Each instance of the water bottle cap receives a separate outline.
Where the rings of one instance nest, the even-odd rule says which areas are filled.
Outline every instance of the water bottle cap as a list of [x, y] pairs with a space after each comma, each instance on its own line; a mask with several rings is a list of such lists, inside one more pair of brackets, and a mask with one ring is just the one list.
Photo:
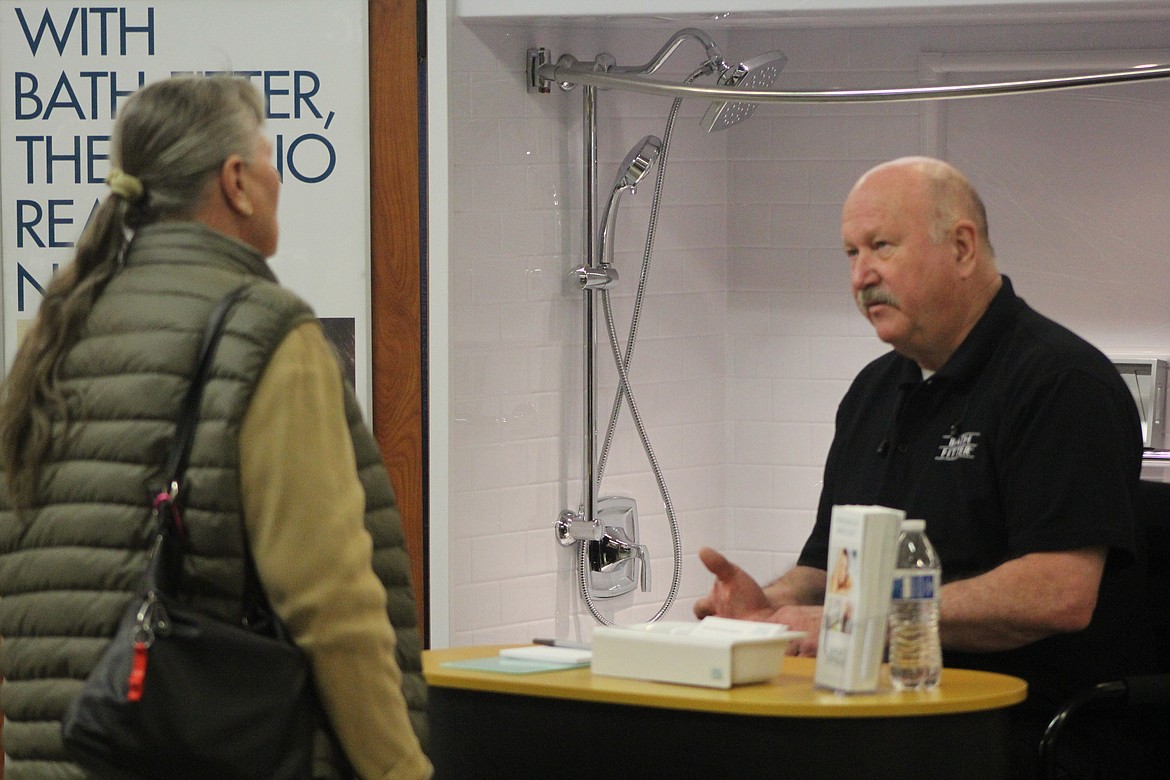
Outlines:
[[920, 533], [925, 531], [926, 525], [926, 521], [921, 519], [908, 519], [901, 522], [901, 531], [906, 532], [916, 532]]

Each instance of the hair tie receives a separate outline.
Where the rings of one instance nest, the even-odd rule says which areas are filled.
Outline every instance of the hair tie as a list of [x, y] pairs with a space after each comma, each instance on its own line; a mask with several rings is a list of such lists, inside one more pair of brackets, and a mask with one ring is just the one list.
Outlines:
[[134, 176], [126, 173], [119, 168], [112, 168], [106, 179], [106, 183], [114, 194], [131, 203], [138, 201], [144, 193], [144, 188], [141, 180]]

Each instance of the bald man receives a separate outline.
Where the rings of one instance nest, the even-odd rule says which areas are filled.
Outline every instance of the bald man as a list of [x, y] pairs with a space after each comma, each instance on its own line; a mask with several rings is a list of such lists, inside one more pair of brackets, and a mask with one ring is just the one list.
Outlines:
[[[1133, 399], [1110, 360], [1081, 338], [1028, 307], [997, 268], [983, 202], [964, 175], [943, 161], [913, 156], [887, 162], [865, 173], [849, 193], [842, 212], [842, 236], [853, 297], [879, 338], [894, 349], [862, 369], [839, 406], [814, 528], [794, 568], [764, 588], [714, 549], [702, 548], [700, 558], [717, 579], [710, 593], [695, 604], [696, 616], [719, 615], [784, 623], [809, 633], [792, 651], [815, 656], [825, 590], [830, 512], [836, 504], [882, 504], [924, 519], [943, 566], [940, 625], [945, 665], [1013, 673], [1029, 681], [1030, 701], [1017, 713], [1022, 753], [1033, 752], [1045, 722], [1067, 696], [1096, 682], [1150, 669], [1149, 642], [1141, 636], [1140, 599], [1133, 507], [1140, 471], [1142, 438]], [[1020, 777], [1034, 771], [1026, 754], [1014, 760]]]

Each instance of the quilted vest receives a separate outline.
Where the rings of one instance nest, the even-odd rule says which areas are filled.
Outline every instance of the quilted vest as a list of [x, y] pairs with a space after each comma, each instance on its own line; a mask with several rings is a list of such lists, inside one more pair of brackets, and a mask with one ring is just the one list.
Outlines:
[[[63, 388], [79, 390], [69, 398], [70, 428], [54, 425], [54, 448], [41, 476], [37, 505], [17, 521], [0, 479], [0, 667], [7, 779], [84, 776], [64, 758], [58, 721], [107, 645], [125, 607], [139, 585], [150, 532], [149, 497], [153, 492], [210, 311], [224, 294], [246, 282], [251, 286], [232, 310], [207, 383], [187, 473], [185, 518], [190, 544], [184, 571], [184, 589], [195, 607], [226, 620], [238, 620], [243, 605], [245, 539], [240, 512], [238, 436], [242, 419], [265, 366], [288, 331], [315, 317], [306, 303], [278, 285], [266, 262], [247, 247], [196, 223], [163, 223], [139, 230], [122, 269], [101, 293], [79, 342], [67, 354], [60, 377]], [[344, 382], [347, 418], [366, 501], [365, 524], [374, 541], [374, 568], [387, 590], [389, 616], [397, 636], [397, 657], [412, 723], [425, 748], [426, 687], [421, 674], [421, 642], [400, 515], [376, 442], [364, 423], [353, 390]], [[318, 739], [318, 776], [343, 777], [348, 769], [324, 732]]]

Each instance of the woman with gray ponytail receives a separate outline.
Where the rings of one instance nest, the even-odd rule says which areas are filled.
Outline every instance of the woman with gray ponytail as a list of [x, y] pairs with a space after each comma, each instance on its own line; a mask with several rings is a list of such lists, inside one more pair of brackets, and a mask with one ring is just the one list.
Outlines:
[[310, 306], [279, 284], [266, 261], [276, 250], [280, 182], [263, 129], [263, 102], [247, 81], [228, 77], [176, 77], [145, 86], [123, 105], [113, 134], [108, 194], [94, 213], [72, 260], [52, 281], [0, 394], [0, 691], [7, 780], [85, 777], [64, 752], [57, 723], [103, 651], [139, 583], [151, 528], [148, 491], [156, 483], [208, 315], [225, 293], [247, 285], [231, 312], [206, 386], [185, 486], [187, 550], [182, 574], [184, 593], [201, 612], [232, 622], [244, 615], [245, 559], [249, 550], [271, 605], [310, 660], [324, 718], [313, 771], [318, 778], [423, 778], [432, 774], [425, 753], [425, 687], [421, 675], [421, 644], [396, 500], [373, 439]]

